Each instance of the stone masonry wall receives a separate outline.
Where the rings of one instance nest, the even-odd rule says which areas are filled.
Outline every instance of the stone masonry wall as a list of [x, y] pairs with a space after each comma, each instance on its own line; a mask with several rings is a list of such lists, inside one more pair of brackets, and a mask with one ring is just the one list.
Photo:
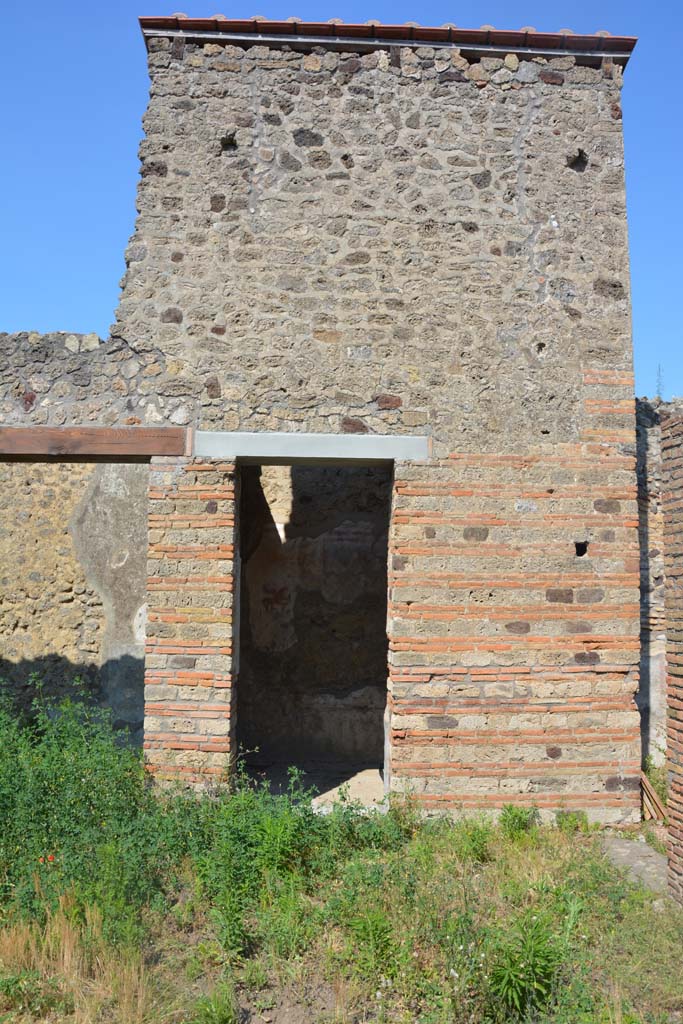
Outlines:
[[[455, 51], [412, 50], [359, 54], [173, 44], [163, 39], [150, 41], [151, 98], [145, 118], [138, 219], [113, 334], [136, 353], [159, 347], [180, 377], [204, 384], [195, 411], [201, 426], [227, 429], [350, 430], [430, 432], [440, 459], [452, 449], [498, 451], [505, 436], [542, 446], [559, 438], [577, 439], [584, 420], [582, 367], [631, 369], [619, 67], [577, 68], [572, 57], [540, 62], [494, 59], [471, 65]], [[615, 414], [594, 403], [591, 413], [596, 440]]]
[[147, 465], [116, 465], [70, 462], [15, 462], [0, 464], [0, 676], [24, 708], [36, 696], [32, 676], [38, 676], [45, 694], [55, 696], [66, 693], [77, 677], [113, 709], [115, 723], [128, 728], [134, 740], [141, 741], [143, 713], [143, 658], [144, 636]]
[[[61, 692], [76, 675], [92, 686], [112, 709], [116, 723], [127, 728], [135, 741], [142, 743], [148, 467], [143, 463], [15, 462], [0, 464], [0, 670], [24, 704], [33, 698], [28, 676], [35, 671], [51, 693]], [[0, 335], [0, 422], [3, 426], [128, 425], [188, 422], [187, 406], [173, 391], [177, 383], [158, 349], [135, 354], [120, 340], [103, 341], [94, 334], [20, 332]]]
[[[104, 624], [102, 600], [88, 580], [75, 550], [74, 539], [69, 527], [90, 481], [94, 467], [87, 464], [52, 463], [38, 466], [20, 463], [0, 463], [0, 636], [2, 644], [0, 677], [13, 684], [15, 693], [23, 692], [25, 703], [35, 695], [29, 685], [29, 676], [35, 670], [49, 688], [70, 686], [76, 673], [89, 683], [100, 664], [100, 639]], [[64, 662], [71, 666], [71, 671], [64, 672]]]
[[134, 352], [120, 339], [100, 340], [96, 334], [79, 335], [62, 332], [47, 334], [21, 332], [13, 334], [0, 333], [0, 423], [6, 426], [119, 425], [155, 425], [162, 422], [181, 424], [189, 423], [188, 401], [197, 387], [195, 382], [178, 379], [177, 366], [153, 346], [142, 352]]
[[619, 69], [578, 67], [571, 58], [519, 62], [515, 56], [469, 64], [456, 50], [408, 49], [362, 54], [206, 45], [154, 40], [150, 44], [151, 98], [145, 121], [138, 217], [113, 336], [138, 354], [158, 346], [180, 377], [201, 383], [192, 414], [205, 428], [428, 433], [434, 442], [432, 464], [396, 466], [390, 587], [391, 772], [394, 789], [410, 784], [429, 807], [496, 806], [511, 800], [581, 808], [604, 821], [637, 819], [640, 754], [636, 706], [639, 616], [635, 444]]
[[665, 523], [666, 571], [666, 606], [668, 685], [668, 762], [670, 773], [667, 811], [669, 819], [669, 881], [672, 894], [683, 903], [683, 417], [679, 414], [662, 418], [662, 451], [665, 483], [663, 500]]
[[[601, 821], [638, 818], [640, 749], [636, 705], [639, 618], [635, 442], [619, 67], [579, 67], [571, 57], [519, 61], [515, 55], [470, 63], [455, 49], [408, 48], [359, 53], [189, 44], [150, 40], [151, 95], [145, 122], [137, 222], [112, 339], [78, 359], [97, 370], [89, 385], [58, 375], [32, 399], [15, 389], [32, 367], [30, 351], [21, 375], [11, 371], [2, 398], [12, 421], [186, 422], [222, 429], [429, 434], [434, 458], [428, 465], [396, 465], [390, 543], [390, 743], [387, 767], [393, 788], [414, 787], [427, 806], [449, 808], [535, 801], [547, 813], [561, 806], [582, 808]], [[149, 755], [156, 767], [197, 772], [227, 751], [209, 722], [224, 723], [230, 657], [221, 616], [191, 622], [184, 609], [228, 595], [232, 525], [213, 535], [211, 500], [231, 515], [220, 465], [201, 470], [178, 462], [152, 486], [152, 564], [167, 617], [150, 620], [148, 686]], [[125, 379], [106, 412], [98, 381]], [[211, 535], [207, 578], [201, 581], [197, 543]], [[218, 498], [204, 498], [200, 473], [217, 474]], [[181, 683], [184, 672], [208, 672], [207, 682]], [[24, 336], [9, 343], [22, 353], [30, 342]], [[199, 490], [184, 494], [185, 473]]]

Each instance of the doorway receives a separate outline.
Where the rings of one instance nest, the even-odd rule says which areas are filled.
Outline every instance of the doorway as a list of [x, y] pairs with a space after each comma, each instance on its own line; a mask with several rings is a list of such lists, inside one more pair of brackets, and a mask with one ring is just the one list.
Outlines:
[[240, 659], [237, 688], [236, 741], [250, 771], [268, 778], [274, 788], [286, 785], [287, 769], [296, 765], [323, 796], [347, 781], [352, 794], [369, 803], [383, 795], [384, 724], [387, 695], [387, 553], [393, 473], [391, 462], [371, 466], [249, 465], [240, 466]]

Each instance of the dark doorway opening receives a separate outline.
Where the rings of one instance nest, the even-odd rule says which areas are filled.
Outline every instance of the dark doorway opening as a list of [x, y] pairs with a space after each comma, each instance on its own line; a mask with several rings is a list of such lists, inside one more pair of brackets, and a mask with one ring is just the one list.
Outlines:
[[387, 551], [392, 485], [392, 464], [369, 466], [241, 466], [240, 495], [240, 644], [236, 716], [237, 744], [250, 770], [266, 775], [277, 788], [286, 778], [287, 767], [296, 765], [322, 793], [369, 770], [374, 770], [379, 787], [384, 760], [384, 723], [387, 693]]

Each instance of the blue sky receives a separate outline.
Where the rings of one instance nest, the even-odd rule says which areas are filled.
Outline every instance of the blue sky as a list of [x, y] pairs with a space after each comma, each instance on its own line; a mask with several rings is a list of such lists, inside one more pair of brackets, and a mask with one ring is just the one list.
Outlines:
[[[0, 329], [95, 331], [106, 337], [116, 303], [124, 249], [134, 223], [140, 125], [148, 90], [144, 47], [137, 23], [138, 14], [173, 14], [169, 0], [89, 0], [9, 0], [3, 11], [3, 54], [0, 66], [2, 153], [0, 161]], [[278, 0], [250, 0], [251, 7], [222, 7], [225, 16], [316, 19], [415, 21], [425, 25], [453, 22], [464, 27], [518, 28], [528, 24], [541, 31], [570, 28], [577, 32], [607, 31], [641, 37], [627, 72], [623, 99], [627, 173], [637, 394], [655, 395], [660, 366], [663, 397], [683, 394], [682, 262], [679, 256], [683, 242], [683, 141], [679, 73], [683, 15], [681, 0], [577, 0], [556, 2], [484, 0], [474, 3], [463, 0], [455, 8], [437, 0], [369, 0], [365, 2], [294, 0], [291, 7]], [[172, 0], [189, 16], [211, 16], [219, 9], [217, 0]]]

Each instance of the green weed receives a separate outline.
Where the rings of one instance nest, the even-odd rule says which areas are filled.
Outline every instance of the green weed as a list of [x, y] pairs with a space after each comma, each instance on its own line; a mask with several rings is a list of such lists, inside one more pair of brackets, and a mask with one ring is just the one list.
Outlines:
[[210, 995], [199, 1000], [192, 1024], [239, 1024], [240, 1016], [237, 998], [233, 982], [229, 979], [223, 979]]
[[472, 819], [463, 819], [453, 831], [452, 838], [455, 849], [464, 860], [479, 864], [483, 864], [491, 859], [491, 845], [496, 832], [491, 823], [484, 820]]
[[545, 1008], [551, 1000], [558, 973], [563, 961], [560, 946], [547, 919], [533, 915], [526, 915], [498, 938], [497, 947], [493, 950], [490, 971], [490, 991], [495, 998], [494, 1013], [499, 1013], [501, 1009], [509, 1017], [520, 1019], [528, 1018], [531, 1013]]
[[571, 811], [559, 810], [555, 815], [557, 827], [563, 832], [568, 835], [578, 832], [585, 834], [589, 833], [591, 829], [587, 814], [583, 811]]
[[0, 890], [4, 905], [36, 917], [56, 906], [60, 895], [69, 891], [81, 912], [91, 903], [102, 908], [105, 925], [113, 938], [133, 939], [138, 925], [138, 909], [162, 893], [162, 879], [170, 871], [175, 851], [163, 840], [169, 826], [163, 819], [163, 811], [146, 784], [140, 756], [120, 743], [105, 712], [68, 700], [55, 707], [38, 705], [32, 724], [22, 727], [5, 710], [0, 708]]
[[499, 824], [502, 831], [508, 838], [515, 840], [532, 832], [538, 825], [540, 821], [540, 816], [537, 808], [520, 806], [512, 804], [507, 804], [502, 807], [499, 820]]
[[15, 1011], [26, 1013], [35, 1018], [46, 1019], [52, 1012], [73, 1013], [73, 1001], [62, 992], [57, 979], [41, 977], [37, 971], [26, 971], [18, 974], [0, 975], [0, 1010], [4, 1012]]

